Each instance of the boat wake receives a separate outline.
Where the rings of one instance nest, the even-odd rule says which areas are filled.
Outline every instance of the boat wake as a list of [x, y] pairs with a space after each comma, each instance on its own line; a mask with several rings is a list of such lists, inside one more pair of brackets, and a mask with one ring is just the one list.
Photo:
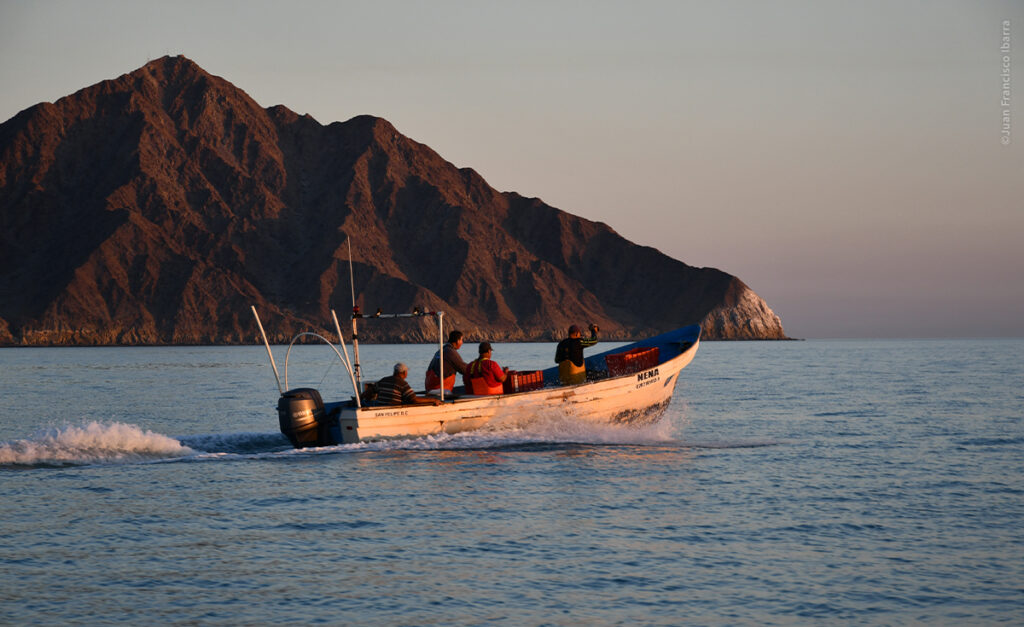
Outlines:
[[116, 422], [107, 424], [96, 422], [42, 430], [25, 439], [0, 443], [0, 466], [58, 467], [93, 464], [138, 462], [185, 457], [195, 453], [192, 449], [173, 438], [146, 430], [134, 425]]
[[575, 445], [604, 446], [672, 446], [684, 448], [744, 448], [771, 445], [775, 443], [729, 442], [689, 443], [678, 439], [678, 420], [666, 416], [663, 420], [642, 426], [615, 424], [597, 424], [553, 411], [529, 416], [514, 416], [494, 421], [483, 429], [460, 433], [302, 449], [294, 449], [280, 432], [244, 432], [170, 437], [129, 424], [92, 422], [42, 430], [25, 439], [0, 443], [0, 468], [45, 468], [77, 466], [168, 462], [195, 462], [254, 459], [289, 459], [299, 456], [366, 452], [509, 449]]
[[293, 449], [284, 436], [278, 433], [244, 433], [182, 437], [182, 443], [195, 450], [195, 454], [187, 459], [196, 461], [253, 458], [261, 459], [366, 452], [505, 449], [541, 446], [580, 444], [585, 445], [617, 445], [638, 446], [674, 444], [673, 426], [667, 421], [637, 427], [625, 425], [601, 424], [578, 420], [559, 412], [546, 414], [498, 419], [482, 429], [454, 434], [444, 433], [416, 438], [372, 441], [302, 449]]

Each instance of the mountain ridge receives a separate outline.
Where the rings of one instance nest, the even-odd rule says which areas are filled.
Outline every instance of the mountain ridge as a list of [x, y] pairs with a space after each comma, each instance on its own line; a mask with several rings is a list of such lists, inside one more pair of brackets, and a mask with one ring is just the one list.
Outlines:
[[[700, 322], [708, 339], [784, 339], [781, 320], [738, 278], [713, 268], [694, 268], [650, 248], [628, 242], [607, 225], [578, 217], [514, 192], [497, 192], [472, 168], [458, 168], [425, 145], [403, 135], [388, 121], [368, 114], [325, 125], [280, 105], [262, 108], [242, 90], [181, 56], [159, 58], [132, 72], [24, 110], [0, 126], [0, 345], [249, 343], [257, 336], [248, 305], [256, 305], [275, 341], [285, 341], [300, 330], [328, 331], [329, 310], [350, 307], [347, 239], [351, 238], [357, 300], [365, 311], [410, 311], [414, 306], [447, 312], [446, 321], [474, 339], [545, 340], [559, 338], [570, 323], [597, 322], [608, 339], [627, 339]], [[364, 324], [360, 338], [371, 341], [433, 341], [437, 330], [423, 319], [389, 325]]]

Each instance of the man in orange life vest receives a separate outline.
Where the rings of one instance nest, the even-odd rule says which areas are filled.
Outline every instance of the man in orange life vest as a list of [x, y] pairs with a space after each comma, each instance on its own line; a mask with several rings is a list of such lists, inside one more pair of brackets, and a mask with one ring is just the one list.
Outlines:
[[[455, 386], [456, 374], [465, 374], [467, 366], [458, 352], [463, 343], [463, 335], [461, 331], [454, 330], [449, 333], [448, 341], [443, 348], [443, 362], [444, 386], [446, 391], [451, 392]], [[441, 388], [441, 381], [439, 377], [441, 369], [441, 359], [442, 351], [437, 351], [429, 365], [425, 377], [425, 388], [427, 392]]]
[[598, 327], [593, 324], [588, 325], [591, 335], [588, 339], [581, 338], [581, 333], [579, 328], [576, 324], [569, 326], [568, 337], [557, 344], [555, 360], [559, 367], [559, 374], [560, 382], [564, 385], [572, 385], [586, 382], [586, 371], [583, 353], [583, 349], [595, 345], [598, 341]]
[[464, 381], [467, 392], [476, 395], [494, 395], [503, 393], [503, 383], [507, 377], [508, 369], [500, 367], [496, 362], [491, 360], [492, 350], [491, 345], [487, 341], [479, 343], [479, 358], [468, 364], [464, 377]]

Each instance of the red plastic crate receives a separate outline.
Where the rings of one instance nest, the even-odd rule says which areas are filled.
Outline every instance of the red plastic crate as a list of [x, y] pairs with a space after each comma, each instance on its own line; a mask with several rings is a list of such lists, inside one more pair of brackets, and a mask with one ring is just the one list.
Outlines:
[[529, 391], [543, 388], [543, 374], [541, 370], [535, 371], [509, 371], [508, 375], [504, 383], [504, 393], [508, 394], [512, 393]]
[[622, 353], [607, 355], [606, 360], [609, 376], [614, 377], [629, 374], [656, 367], [659, 363], [659, 347], [640, 347]]

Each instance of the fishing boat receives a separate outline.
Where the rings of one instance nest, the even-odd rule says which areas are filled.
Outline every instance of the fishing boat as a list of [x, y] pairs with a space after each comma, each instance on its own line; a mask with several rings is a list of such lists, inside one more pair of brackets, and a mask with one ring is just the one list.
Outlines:
[[[443, 433], [451, 434], [481, 428], [502, 419], [534, 415], [543, 412], [558, 412], [580, 420], [609, 423], [647, 424], [659, 419], [669, 404], [681, 372], [694, 358], [700, 339], [700, 325], [688, 326], [584, 358], [587, 381], [571, 385], [560, 384], [558, 367], [524, 373], [510, 372], [502, 394], [472, 395], [459, 385], [448, 395], [443, 388], [437, 392], [439, 404], [375, 406], [366, 396], [360, 373], [357, 324], [363, 321], [428, 316], [437, 318], [440, 350], [443, 350], [443, 312], [416, 312], [409, 314], [376, 314], [364, 318], [354, 306], [352, 321], [353, 355], [350, 359], [335, 311], [331, 312], [338, 339], [338, 347], [322, 335], [304, 331], [293, 338], [286, 353], [284, 385], [255, 307], [251, 308], [259, 327], [279, 389], [278, 413], [281, 431], [296, 448], [356, 443], [366, 441], [419, 437]], [[348, 399], [325, 403], [316, 388], [288, 389], [287, 373], [289, 354], [296, 341], [305, 336], [316, 337], [331, 346], [346, 369], [354, 394]]]

